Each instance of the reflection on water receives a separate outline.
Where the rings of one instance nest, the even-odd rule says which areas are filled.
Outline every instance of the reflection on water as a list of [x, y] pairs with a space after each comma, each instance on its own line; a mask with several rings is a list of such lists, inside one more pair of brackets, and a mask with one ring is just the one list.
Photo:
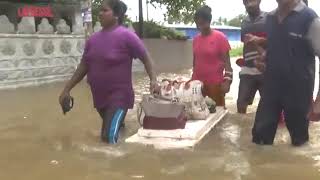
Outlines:
[[[57, 97], [64, 84], [60, 83], [29, 88], [0, 92], [0, 112], [1, 116], [0, 125], [0, 180], [7, 180], [99, 180], [150, 179], [155, 180], [159, 179], [204, 180], [208, 179], [229, 180], [258, 180], [283, 179], [298, 180], [302, 179], [311, 180], [320, 180], [320, 125], [313, 123], [310, 130], [311, 138], [310, 144], [300, 148], [291, 148], [289, 137], [285, 128], [279, 129], [275, 145], [271, 147], [265, 146], [260, 147], [250, 143], [251, 137], [251, 128], [254, 116], [254, 107], [250, 108], [250, 113], [246, 115], [239, 115], [235, 113], [235, 103], [237, 87], [237, 82], [232, 86], [233, 91], [227, 97], [228, 107], [230, 112], [224, 120], [193, 150], [160, 151], [147, 147], [123, 143], [124, 138], [135, 133], [138, 127], [135, 110], [130, 111], [126, 120], [126, 129], [121, 132], [121, 143], [114, 146], [109, 146], [99, 141], [100, 120], [92, 105], [90, 90], [84, 81], [72, 93], [75, 98], [75, 106], [72, 112], [63, 117], [57, 102]], [[135, 74], [134, 83], [136, 91], [136, 100], [141, 100], [141, 94], [148, 91], [148, 79], [141, 74]], [[190, 71], [181, 72], [185, 78], [190, 76]], [[167, 79], [176, 76], [175, 74], [163, 74]]]

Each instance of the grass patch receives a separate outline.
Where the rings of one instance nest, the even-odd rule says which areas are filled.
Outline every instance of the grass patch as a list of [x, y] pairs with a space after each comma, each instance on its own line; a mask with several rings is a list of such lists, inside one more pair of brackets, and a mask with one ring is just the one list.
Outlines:
[[243, 56], [243, 46], [238, 46], [240, 47], [233, 48], [230, 52], [230, 57], [236, 57]]

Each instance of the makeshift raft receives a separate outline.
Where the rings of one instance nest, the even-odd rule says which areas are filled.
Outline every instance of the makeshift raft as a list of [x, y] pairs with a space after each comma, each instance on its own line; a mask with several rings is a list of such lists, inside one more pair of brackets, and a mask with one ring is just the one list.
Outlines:
[[137, 133], [130, 137], [125, 140], [128, 143], [134, 143], [146, 145], [150, 145], [157, 149], [179, 149], [192, 148], [204, 138], [206, 134], [207, 134], [227, 115], [227, 110], [222, 107], [216, 107], [216, 113], [210, 114], [206, 120], [189, 120], [186, 124], [185, 129], [173, 130], [149, 130], [140, 128]]

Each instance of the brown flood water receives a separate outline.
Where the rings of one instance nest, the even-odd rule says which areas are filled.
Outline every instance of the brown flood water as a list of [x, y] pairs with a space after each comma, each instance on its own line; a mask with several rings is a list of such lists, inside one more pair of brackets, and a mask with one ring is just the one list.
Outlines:
[[[63, 116], [57, 102], [57, 98], [64, 83], [58, 83], [36, 87], [5, 91], [0, 91], [0, 145], [0, 180], [125, 180], [130, 179], [165, 180], [169, 179], [176, 180], [207, 180], [211, 179], [224, 180], [320, 180], [320, 124], [312, 123], [310, 130], [311, 139], [309, 144], [300, 148], [291, 148], [287, 130], [283, 128], [279, 128], [275, 145], [271, 147], [261, 147], [251, 144], [251, 132], [256, 104], [251, 108], [249, 114], [245, 115], [236, 114], [235, 104], [236, 100], [237, 82], [233, 83], [232, 92], [227, 96], [228, 106], [230, 112], [222, 122], [204, 138], [202, 142], [192, 150], [159, 151], [152, 148], [124, 143], [125, 137], [134, 134], [138, 127], [135, 110], [129, 112], [126, 121], [126, 128], [121, 133], [120, 143], [112, 147], [100, 142], [99, 137], [101, 120], [93, 108], [89, 87], [84, 81], [71, 93], [75, 98], [75, 108], [67, 116]], [[134, 82], [136, 93], [136, 100], [140, 99], [141, 93], [147, 91], [146, 85], [148, 81], [143, 74], [135, 74]], [[182, 75], [188, 77], [191, 71], [183, 71]], [[162, 76], [172, 77], [176, 74], [163, 74]]]

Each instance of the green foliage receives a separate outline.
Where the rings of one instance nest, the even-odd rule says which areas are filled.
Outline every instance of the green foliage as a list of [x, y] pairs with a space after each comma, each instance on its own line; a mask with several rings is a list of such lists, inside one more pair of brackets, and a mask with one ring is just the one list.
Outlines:
[[226, 18], [220, 17], [219, 16], [218, 20], [213, 21], [212, 24], [215, 25], [227, 25], [237, 27], [241, 27], [241, 24], [244, 19], [246, 16], [245, 14], [241, 14], [237, 16], [228, 21]]
[[165, 19], [171, 22], [172, 22], [181, 23], [179, 22], [188, 23], [193, 22], [193, 17], [196, 10], [203, 5], [204, 5], [205, 0], [149, 0], [150, 3], [154, 5], [164, 5], [167, 10], [167, 14], [165, 15]]
[[228, 23], [226, 18], [220, 17], [219, 16], [218, 20], [212, 22], [213, 25], [226, 25]]
[[[167, 10], [167, 14], [164, 15], [166, 20], [173, 22], [181, 22], [188, 23], [193, 21], [193, 16], [195, 12], [200, 6], [204, 5], [205, 0], [149, 0], [150, 4], [154, 6], [158, 6], [159, 4], [163, 9], [163, 5]], [[92, 0], [93, 16], [93, 21], [96, 22], [98, 18], [99, 8], [100, 5], [103, 0]]]
[[227, 24], [231, 26], [240, 27], [241, 27], [241, 24], [244, 19], [245, 19], [246, 15], [245, 14], [241, 14], [237, 16], [229, 21], [228, 22]]
[[59, 3], [76, 3], [80, 1], [78, 0], [51, 0], [51, 1]]
[[36, 4], [41, 4], [54, 3], [69, 4], [74, 4], [79, 3], [79, 0], [6, 0], [8, 1], [18, 3]]
[[233, 48], [230, 52], [230, 57], [236, 57], [243, 56], [243, 46], [239, 46], [241, 47]]
[[[159, 38], [173, 40], [187, 40], [187, 37], [182, 33], [178, 31], [176, 31], [172, 29], [161, 26], [154, 22], [150, 21], [148, 22], [144, 22], [144, 37], [147, 38]], [[138, 23], [136, 22], [132, 24], [136, 32], [138, 31]]]
[[92, 0], [92, 12], [93, 24], [98, 21], [99, 12], [100, 10], [100, 6], [103, 0]]

